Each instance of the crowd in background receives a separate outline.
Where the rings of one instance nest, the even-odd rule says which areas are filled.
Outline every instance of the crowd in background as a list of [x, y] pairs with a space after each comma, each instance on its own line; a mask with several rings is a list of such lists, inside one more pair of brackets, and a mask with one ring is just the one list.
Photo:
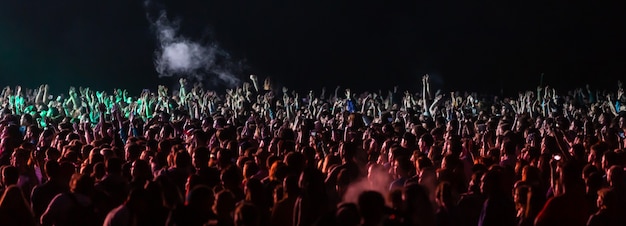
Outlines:
[[626, 97], [619, 81], [616, 92], [593, 90], [590, 86], [567, 91], [541, 86], [513, 97], [479, 95], [475, 93], [431, 91], [429, 75], [422, 76], [422, 90], [416, 92], [398, 90], [358, 93], [338, 87], [333, 91], [300, 93], [275, 87], [269, 78], [262, 80], [251, 74], [249, 82], [221, 94], [181, 79], [178, 87], [159, 86], [156, 91], [145, 90], [138, 96], [130, 96], [126, 90], [117, 89], [110, 93], [84, 88], [71, 88], [67, 94], [53, 95], [46, 84], [37, 88], [5, 87], [0, 95], [0, 179], [0, 225], [226, 225], [247, 226], [372, 225], [450, 226], [567, 225], [626, 225], [626, 188], [625, 165]]

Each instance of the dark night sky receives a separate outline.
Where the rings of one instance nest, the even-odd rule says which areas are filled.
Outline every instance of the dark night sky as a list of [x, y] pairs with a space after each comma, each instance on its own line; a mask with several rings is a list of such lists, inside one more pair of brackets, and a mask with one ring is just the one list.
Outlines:
[[[626, 15], [623, 1], [452, 1], [448, 0], [426, 1], [317, 0], [297, 1], [280, 0], [262, 1], [236, 0], [166, 0], [161, 2], [170, 16], [181, 19], [181, 30], [187, 37], [214, 39], [236, 59], [245, 60], [247, 67], [241, 78], [247, 78], [250, 73], [271, 77], [287, 86], [303, 90], [325, 86], [330, 90], [336, 85], [361, 89], [387, 89], [398, 83], [401, 89], [418, 89], [421, 75], [428, 73], [432, 75], [436, 83], [447, 90], [454, 89], [498, 92], [502, 86], [507, 91], [532, 88], [538, 84], [541, 72], [545, 73], [545, 83], [561, 88], [590, 84], [614, 89], [615, 80], [626, 74]], [[66, 90], [69, 85], [94, 87], [98, 89], [127, 88], [137, 93], [141, 88], [154, 88], [158, 84], [171, 84], [174, 79], [159, 79], [153, 63], [156, 40], [148, 22], [142, 1], [128, 0], [88, 1], [84, 0], [0, 0], [0, 85], [22, 85], [31, 87], [49, 82], [54, 90]]]

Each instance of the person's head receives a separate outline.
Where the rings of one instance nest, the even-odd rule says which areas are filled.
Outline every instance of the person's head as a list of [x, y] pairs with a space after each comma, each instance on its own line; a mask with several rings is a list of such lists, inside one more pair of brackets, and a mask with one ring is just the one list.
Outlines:
[[355, 226], [359, 225], [360, 221], [360, 216], [359, 214], [357, 205], [355, 203], [351, 203], [345, 202], [347, 203], [340, 203], [337, 208], [337, 210], [335, 213], [336, 225]]
[[257, 207], [255, 205], [247, 203], [243, 203], [239, 204], [235, 210], [234, 217], [234, 222], [235, 226], [259, 226], [261, 217]]
[[523, 167], [522, 172], [522, 181], [524, 181], [530, 183], [540, 183], [541, 178], [541, 174], [540, 170], [536, 167], [529, 165], [527, 165]]
[[26, 149], [20, 148], [16, 148], [12, 154], [11, 159], [11, 165], [12, 165], [19, 168], [22, 167], [28, 167], [28, 163], [30, 158], [30, 151]]
[[617, 191], [607, 188], [603, 188], [598, 191], [597, 206], [600, 209], [613, 209], [613, 210], [619, 205]]
[[22, 114], [21, 118], [20, 119], [20, 125], [23, 126], [29, 126], [34, 123], [34, 120], [31, 114]]
[[233, 163], [233, 152], [229, 150], [224, 148], [220, 148], [217, 152], [217, 155], [216, 155], [218, 163], [218, 168], [222, 169], [227, 167]]
[[141, 160], [134, 160], [136, 161], [132, 162], [131, 169], [131, 173], [133, 180], [151, 180], [153, 176], [150, 165], [147, 161]]
[[233, 193], [228, 190], [222, 190], [215, 195], [215, 202], [212, 208], [214, 212], [217, 216], [222, 217], [228, 216], [229, 217], [234, 210], [235, 208], [236, 201], [234, 196]]
[[259, 169], [258, 165], [253, 161], [251, 160], [249, 160], [244, 163], [243, 170], [244, 177], [245, 179], [249, 179], [251, 178], [258, 173]]
[[135, 160], [139, 159], [140, 156], [143, 150], [142, 146], [138, 144], [134, 143], [130, 143], [125, 146], [125, 155], [126, 161], [131, 162]]
[[585, 179], [586, 189], [586, 193], [588, 194], [597, 192], [603, 185], [603, 180], [602, 175], [598, 172], [592, 172], [594, 173], [590, 173], [588, 177]]
[[192, 163], [191, 162], [191, 157], [187, 151], [185, 150], [180, 150], [176, 152], [174, 157], [175, 167], [178, 168], [184, 169], [190, 167]]
[[619, 160], [619, 156], [616, 152], [610, 151], [606, 151], [604, 155], [603, 155], [601, 159], [602, 168], [606, 173], [613, 165], [617, 165]]
[[488, 170], [483, 176], [481, 180], [481, 190], [482, 194], [489, 196], [491, 196], [504, 193], [503, 188], [502, 190], [503, 186], [504, 179], [501, 171], [497, 170]]
[[269, 178], [272, 180], [282, 181], [288, 173], [289, 172], [286, 164], [279, 160], [280, 161], [275, 161], [271, 166], [269, 172]]
[[201, 168], [208, 167], [208, 165], [210, 158], [210, 150], [206, 147], [196, 147], [193, 152], [192, 157], [192, 163], [194, 167], [198, 169]]
[[107, 160], [106, 161], [105, 167], [106, 169], [106, 173], [110, 175], [117, 175], [122, 173], [122, 165], [123, 163], [121, 159], [115, 157]]
[[369, 181], [371, 185], [378, 186], [389, 183], [391, 178], [387, 171], [383, 165], [375, 164], [373, 164], [368, 167], [368, 171], [367, 180]]
[[623, 188], [624, 186], [624, 169], [618, 165], [614, 165], [609, 168], [607, 172], [607, 181], [611, 187], [616, 188]]
[[239, 187], [241, 184], [243, 177], [242, 179], [242, 174], [238, 168], [238, 167], [234, 166], [230, 166], [221, 171], [220, 180], [221, 180], [224, 187], [233, 189], [231, 188]]
[[359, 195], [357, 205], [358, 205], [359, 213], [361, 214], [362, 222], [365, 224], [379, 223], [384, 215], [385, 207], [385, 200], [383, 196], [379, 192], [373, 191], [365, 191]]
[[70, 181], [70, 191], [73, 193], [85, 194], [88, 195], [93, 190], [94, 186], [94, 182], [92, 178], [87, 175], [83, 174], [79, 174], [77, 173], [72, 176], [72, 177]]
[[583, 186], [584, 183], [582, 179], [582, 169], [578, 165], [571, 161], [563, 161], [565, 162], [560, 162], [557, 168], [557, 172], [559, 173], [559, 180], [561, 184], [566, 191], [579, 185]]
[[103, 162], [99, 162], [93, 165], [93, 167], [91, 177], [95, 179], [102, 179], [106, 174], [106, 170], [105, 165]]
[[358, 145], [356, 143], [352, 142], [342, 142], [340, 145], [339, 150], [340, 156], [343, 162], [352, 162], [356, 154], [358, 147]]
[[305, 161], [304, 157], [301, 153], [297, 152], [290, 152], [285, 156], [284, 160], [291, 174], [292, 173], [298, 174], [304, 170], [305, 165]]
[[210, 213], [214, 204], [215, 199], [215, 195], [212, 189], [207, 186], [203, 185], [196, 185], [189, 191], [186, 198], [185, 205], [190, 207], [195, 210], [199, 210], [200, 213]]
[[416, 145], [416, 139], [415, 135], [409, 132], [405, 132], [402, 137], [400, 144], [403, 148], [410, 149], [412, 150]]
[[411, 161], [406, 158], [399, 158], [394, 161], [393, 168], [394, 173], [396, 178], [401, 178], [410, 176], [411, 173], [414, 172], [414, 167], [411, 162]]
[[588, 158], [588, 162], [594, 164], [594, 165], [599, 168], [603, 168], [602, 167], [601, 161], [603, 156], [608, 150], [608, 146], [605, 142], [600, 142], [595, 144], [590, 147], [590, 152]]
[[513, 195], [514, 201], [518, 209], [520, 208], [524, 208], [527, 206], [528, 200], [528, 194], [530, 190], [530, 186], [526, 185], [518, 185], [520, 186], [516, 186], [514, 189]]
[[47, 176], [49, 178], [53, 180], [58, 179], [61, 173], [61, 171], [59, 163], [56, 161], [46, 161], [44, 165], [44, 169]]
[[10, 185], [14, 185], [17, 184], [19, 177], [19, 169], [14, 166], [8, 165], [3, 167], [2, 168], [2, 181], [4, 186], [6, 187]]
[[[17, 211], [23, 211], [27, 212], [30, 216], [34, 215], [30, 209], [30, 206], [21, 189], [16, 185], [11, 185], [6, 187], [0, 199], [0, 209], [7, 210], [9, 214], [22, 214]], [[24, 215], [13, 215], [13, 217], [18, 217]]]

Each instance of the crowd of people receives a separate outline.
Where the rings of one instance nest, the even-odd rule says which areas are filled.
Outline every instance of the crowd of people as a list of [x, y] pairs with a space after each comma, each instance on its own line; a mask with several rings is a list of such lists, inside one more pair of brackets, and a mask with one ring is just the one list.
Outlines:
[[183, 78], [173, 90], [161, 85], [156, 91], [144, 90], [138, 97], [118, 88], [111, 93], [84, 88], [71, 88], [67, 94], [52, 95], [47, 84], [37, 88], [5, 87], [0, 95], [0, 182], [0, 225], [176, 225], [297, 226], [326, 225], [489, 226], [564, 225], [571, 226], [626, 225], [626, 158], [624, 133], [626, 129], [626, 97], [620, 82], [616, 92], [596, 91], [589, 86], [569, 91], [558, 91], [548, 86], [522, 92], [516, 97], [485, 96], [474, 93], [431, 91], [429, 75], [422, 76], [422, 90], [415, 92], [398, 90], [358, 93], [337, 86], [333, 93], [325, 91], [301, 93], [274, 86], [269, 78], [262, 80], [252, 74], [249, 81], [224, 93], [208, 90]]

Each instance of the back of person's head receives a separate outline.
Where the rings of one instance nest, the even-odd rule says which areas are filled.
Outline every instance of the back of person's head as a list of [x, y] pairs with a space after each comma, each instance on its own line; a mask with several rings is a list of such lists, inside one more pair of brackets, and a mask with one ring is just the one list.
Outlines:
[[275, 161], [271, 166], [269, 172], [269, 179], [281, 181], [290, 173], [286, 164], [279, 160], [280, 161]]
[[138, 159], [139, 160], [135, 160], [132, 164], [131, 173], [133, 180], [151, 180], [153, 176], [152, 173], [150, 164], [147, 161]]
[[197, 168], [207, 167], [210, 159], [210, 150], [206, 147], [196, 147], [192, 155], [192, 164]]
[[416, 167], [418, 171], [422, 169], [427, 167], [431, 167], [433, 166], [433, 162], [426, 156], [421, 156], [417, 158], [415, 167]]
[[7, 165], [2, 168], [2, 177], [4, 186], [14, 185], [17, 184], [19, 177], [19, 170], [15, 166]]
[[482, 180], [481, 190], [484, 195], [491, 196], [501, 194], [499, 195], [505, 194], [504, 187], [504, 183], [503, 172], [500, 170], [496, 170], [492, 169], [488, 171], [483, 175]]
[[134, 143], [130, 143], [125, 146], [125, 153], [126, 161], [133, 161], [139, 158], [140, 157], [143, 150], [143, 148], [141, 145]]
[[304, 170], [305, 162], [304, 156], [301, 153], [297, 152], [289, 152], [285, 157], [284, 159], [286, 164], [289, 169], [290, 173], [298, 174]]
[[340, 151], [339, 149], [341, 159], [345, 161], [352, 161], [355, 156], [358, 149], [358, 145], [356, 143], [352, 142], [342, 142], [340, 146]]
[[517, 147], [515, 143], [511, 141], [508, 141], [503, 144], [503, 151], [505, 155], [515, 156]]
[[219, 216], [231, 215], [235, 208], [236, 202], [235, 198], [233, 194], [233, 193], [228, 190], [222, 190], [215, 195], [215, 202], [212, 208], [215, 214]]
[[243, 178], [242, 179], [242, 174], [238, 168], [237, 166], [231, 165], [221, 171], [221, 175], [220, 177], [223, 184], [225, 186], [228, 188], [231, 188], [240, 186]]
[[604, 180], [603, 180], [602, 176], [603, 175], [598, 172], [593, 172], [589, 174], [589, 176], [585, 179], [585, 183], [587, 188], [587, 193], [595, 192], [602, 188]]
[[537, 167], [529, 165], [527, 165], [523, 167], [522, 172], [522, 180], [527, 182], [530, 183], [540, 183], [541, 179], [541, 175], [540, 171]]
[[234, 153], [230, 150], [222, 148], [221, 148], [217, 151], [217, 155], [218, 165], [220, 168], [224, 168], [233, 163], [233, 161]]
[[84, 194], [88, 195], [92, 191], [94, 186], [94, 182], [92, 178], [87, 175], [83, 174], [79, 174], [77, 173], [72, 176], [72, 177], [70, 181], [70, 190], [74, 193]]
[[583, 172], [582, 170], [583, 175], [582, 175], [584, 180], [585, 179], [590, 176], [591, 173], [595, 172], [599, 172], [599, 169], [594, 165], [590, 163], [587, 163], [583, 168]]
[[107, 174], [115, 175], [118, 174], [122, 173], [122, 168], [123, 162], [120, 158], [114, 157], [106, 160], [105, 166]]
[[566, 187], [570, 187], [583, 184], [582, 175], [582, 170], [580, 166], [571, 161], [564, 161], [559, 163], [560, 178], [559, 178], [562, 184]]
[[601, 165], [602, 163], [602, 168], [606, 171], [608, 171], [611, 166], [616, 165], [618, 164], [619, 160], [619, 156], [616, 152], [612, 151], [607, 151], [603, 154]]
[[116, 155], [112, 148], [102, 148], [101, 151], [101, 153], [105, 160], [106, 161], [113, 158], [116, 158]]
[[61, 171], [59, 163], [56, 161], [46, 161], [44, 165], [44, 169], [47, 176], [51, 179], [58, 179], [61, 173]]
[[250, 160], [249, 160], [244, 163], [244, 164], [243, 170], [244, 178], [250, 178], [255, 175], [259, 172], [259, 168], [257, 164], [254, 161]]
[[261, 217], [258, 209], [259, 208], [254, 205], [249, 203], [242, 202], [244, 203], [239, 204], [236, 209], [234, 215], [234, 222], [235, 226], [259, 226]]
[[359, 195], [357, 203], [360, 215], [364, 222], [370, 222], [368, 223], [376, 222], [380, 222], [384, 216], [385, 206], [385, 200], [383, 196], [379, 192], [373, 191], [365, 191]]
[[[6, 187], [0, 199], [0, 209], [10, 214], [14, 217], [22, 217], [27, 215], [34, 216], [31, 210], [27, 200], [24, 196], [22, 189], [16, 185], [11, 185]], [[25, 218], [20, 220], [26, 220]]]
[[175, 158], [174, 161], [177, 168], [186, 168], [191, 166], [191, 157], [188, 152], [184, 150], [179, 150], [181, 151], [177, 151], [174, 157]]
[[403, 198], [404, 196], [405, 207], [407, 212], [405, 214], [413, 216], [418, 215], [425, 217], [431, 217], [430, 215], [434, 214], [434, 210], [429, 198], [428, 192], [425, 187], [417, 183], [412, 182], [405, 184], [404, 193]]
[[350, 226], [355, 226], [359, 225], [360, 221], [360, 217], [357, 205], [354, 203], [345, 202], [347, 203], [341, 203], [339, 204], [335, 213], [335, 225]]
[[91, 177], [95, 179], [102, 179], [106, 174], [106, 168], [104, 163], [103, 162], [99, 162], [93, 165], [93, 167]]
[[[420, 142], [422, 143], [424, 147], [429, 147], [433, 145], [434, 145], [434, 140], [433, 136], [429, 133], [424, 133], [420, 138]], [[426, 152], [428, 150], [421, 150], [422, 152]]]
[[314, 148], [310, 147], [307, 146], [307, 147], [302, 148], [301, 151], [304, 159], [307, 166], [312, 167], [317, 167], [313, 164], [315, 164], [315, 159], [316, 151]]
[[416, 139], [415, 135], [409, 132], [405, 132], [402, 137], [402, 143], [403, 147], [408, 148], [413, 148], [415, 145], [416, 147]]
[[207, 186], [203, 185], [196, 185], [191, 189], [187, 195], [185, 205], [201, 210], [201, 214], [202, 213], [210, 212], [215, 200], [215, 195], [212, 189]]

